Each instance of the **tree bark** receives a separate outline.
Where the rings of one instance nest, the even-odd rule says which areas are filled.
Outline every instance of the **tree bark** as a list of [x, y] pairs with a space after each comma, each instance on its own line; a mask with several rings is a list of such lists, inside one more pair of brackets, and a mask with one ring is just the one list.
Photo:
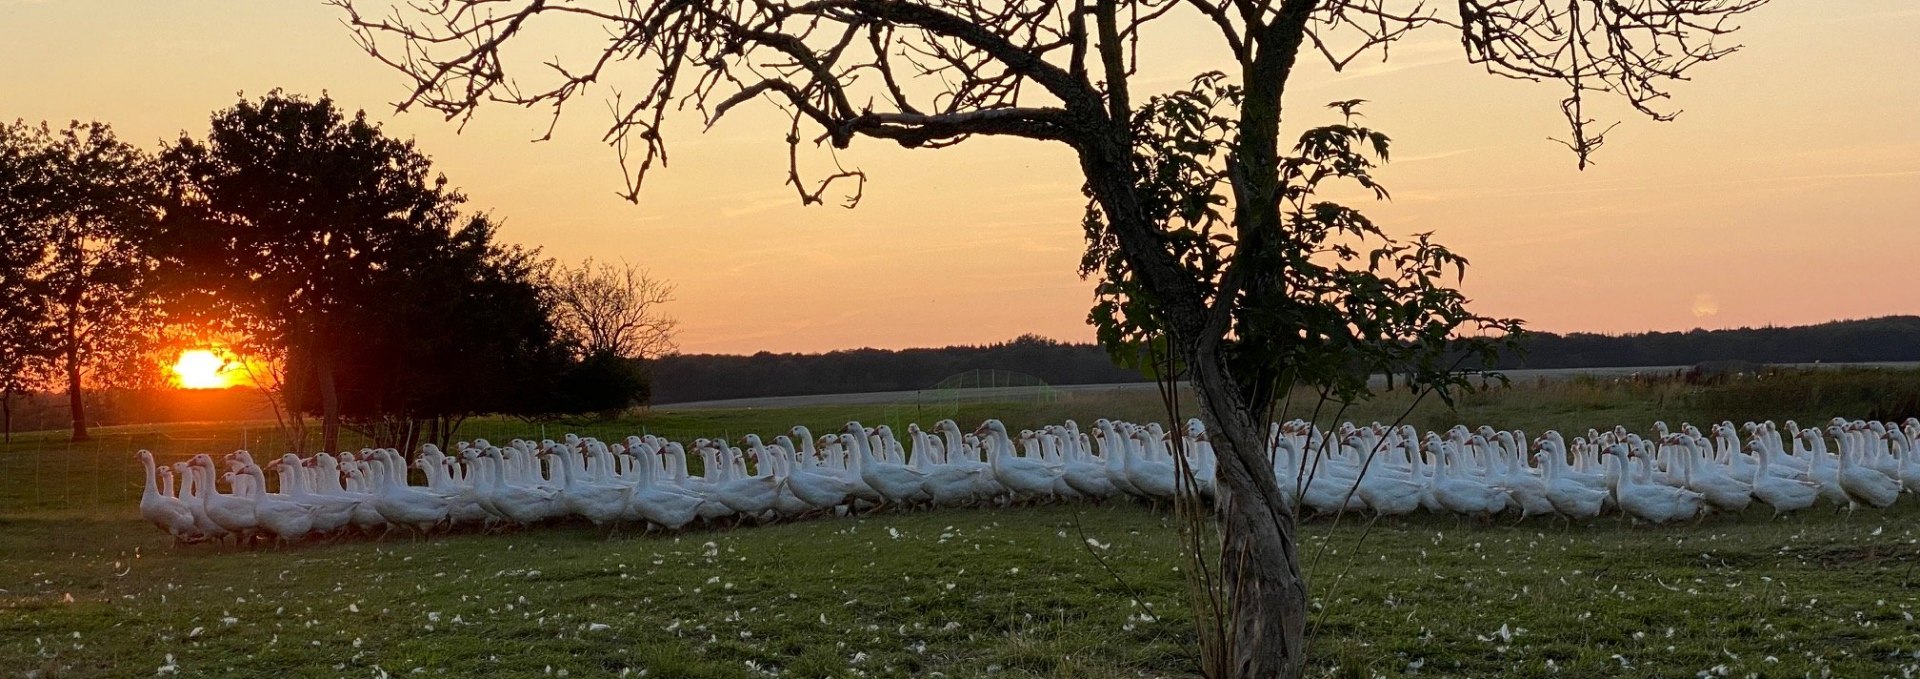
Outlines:
[[1223, 585], [1229, 589], [1231, 665], [1228, 676], [1247, 679], [1288, 678], [1302, 676], [1306, 655], [1307, 592], [1297, 557], [1292, 510], [1283, 501], [1253, 408], [1218, 353], [1202, 350], [1189, 354], [1190, 373], [1218, 460], [1219, 517], [1222, 534], [1220, 560]]

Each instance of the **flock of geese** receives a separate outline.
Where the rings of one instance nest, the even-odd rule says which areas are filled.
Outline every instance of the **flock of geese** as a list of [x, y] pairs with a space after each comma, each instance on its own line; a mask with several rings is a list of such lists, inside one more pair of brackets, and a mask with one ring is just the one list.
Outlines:
[[[1202, 422], [1192, 419], [1180, 430], [1101, 419], [1085, 432], [1073, 421], [1012, 434], [996, 419], [967, 434], [949, 419], [928, 430], [908, 424], [903, 442], [892, 429], [850, 422], [839, 432], [818, 436], [799, 425], [769, 442], [750, 434], [734, 445], [723, 439], [695, 439], [691, 447], [649, 434], [610, 444], [569, 434], [561, 441], [461, 442], [451, 455], [428, 443], [411, 459], [394, 449], [279, 457], [262, 466], [246, 451], [158, 466], [148, 450], [136, 454], [146, 469], [141, 515], [182, 542], [270, 539], [277, 542], [358, 533], [383, 536], [397, 527], [419, 536], [459, 526], [509, 529], [577, 517], [598, 525], [642, 524], [665, 529], [801, 518], [888, 509], [1130, 497], [1161, 503], [1185, 491], [1212, 498], [1217, 460]], [[1758, 501], [1779, 516], [1827, 503], [1837, 508], [1890, 507], [1902, 492], [1920, 493], [1920, 418], [1897, 423], [1835, 419], [1823, 429], [1767, 423], [1670, 429], [1662, 422], [1646, 438], [1621, 427], [1567, 439], [1554, 430], [1530, 441], [1524, 432], [1460, 426], [1422, 435], [1411, 426], [1344, 424], [1328, 432], [1301, 420], [1271, 425], [1267, 446], [1276, 480], [1289, 503], [1312, 516], [1351, 511], [1391, 516], [1424, 511], [1485, 520], [1503, 514], [1589, 520], [1609, 512], [1649, 524], [1693, 520], [1714, 512], [1739, 513]], [[425, 485], [410, 481], [416, 468]]]

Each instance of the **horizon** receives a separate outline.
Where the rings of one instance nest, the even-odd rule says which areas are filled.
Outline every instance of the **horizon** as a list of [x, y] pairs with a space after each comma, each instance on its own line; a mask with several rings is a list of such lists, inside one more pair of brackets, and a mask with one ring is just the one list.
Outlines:
[[[0, 58], [39, 65], [0, 77], [9, 116], [33, 121], [100, 120], [148, 151], [183, 132], [202, 137], [211, 112], [277, 88], [368, 111], [390, 134], [413, 139], [477, 210], [503, 219], [502, 237], [570, 262], [591, 256], [636, 263], [679, 287], [666, 312], [679, 318], [684, 353], [816, 353], [859, 346], [891, 349], [979, 344], [1030, 333], [1065, 342], [1093, 341], [1086, 319], [1093, 283], [1074, 274], [1082, 248], [1078, 176], [1066, 154], [1044, 145], [983, 138], [941, 154], [915, 154], [866, 139], [841, 155], [873, 176], [858, 210], [802, 206], [780, 179], [785, 157], [770, 136], [767, 112], [746, 111], [706, 135], [677, 134], [672, 164], [657, 172], [635, 206], [614, 196], [622, 181], [613, 152], [595, 140], [605, 114], [564, 118], [550, 143], [530, 143], [546, 125], [546, 113], [496, 106], [482, 109], [463, 131], [430, 112], [392, 113], [405, 83], [354, 46], [336, 10], [314, 3], [261, 5], [231, 1], [89, 12], [90, 4], [0, 0], [0, 11], [23, 37], [0, 46]], [[1920, 313], [1920, 296], [1883, 284], [1883, 271], [1909, 270], [1920, 237], [1920, 129], [1890, 124], [1920, 105], [1920, 88], [1884, 88], [1870, 70], [1829, 65], [1914, 62], [1920, 47], [1897, 37], [1920, 31], [1920, 9], [1891, 0], [1843, 6], [1774, 5], [1744, 19], [1739, 57], [1712, 64], [1677, 93], [1679, 119], [1659, 124], [1608, 108], [1622, 123], [1592, 169], [1580, 172], [1571, 154], [1547, 139], [1563, 133], [1552, 89], [1478, 73], [1439, 32], [1415, 33], [1390, 64], [1362, 64], [1336, 75], [1320, 64], [1304, 72], [1286, 103], [1297, 122], [1323, 123], [1322, 100], [1368, 98], [1367, 119], [1397, 140], [1395, 159], [1380, 174], [1395, 201], [1361, 206], [1393, 234], [1430, 231], [1472, 260], [1463, 288], [1487, 314], [1524, 318], [1535, 331], [1613, 333], [1814, 324], [1834, 319]], [[1145, 74], [1155, 84], [1176, 83], [1209, 66], [1168, 54], [1171, 67]], [[1860, 143], [1831, 129], [1864, 127], [1876, 136]], [[1796, 83], [1793, 97], [1778, 96], [1781, 82]]]

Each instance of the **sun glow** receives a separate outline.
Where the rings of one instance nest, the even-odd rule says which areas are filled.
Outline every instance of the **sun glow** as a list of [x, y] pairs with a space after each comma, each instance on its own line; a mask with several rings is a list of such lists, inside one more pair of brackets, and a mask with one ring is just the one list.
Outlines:
[[174, 374], [180, 387], [186, 389], [218, 389], [233, 386], [235, 382], [230, 374], [230, 367], [227, 362], [210, 350], [187, 350], [182, 352], [172, 368]]

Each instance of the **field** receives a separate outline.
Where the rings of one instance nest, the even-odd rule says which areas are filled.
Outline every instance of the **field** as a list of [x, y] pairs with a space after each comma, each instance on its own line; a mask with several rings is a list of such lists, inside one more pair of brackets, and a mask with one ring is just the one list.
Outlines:
[[[75, 447], [50, 434], [22, 436], [0, 455], [0, 676], [467, 676], [832, 677], [875, 676], [1024, 677], [1195, 676], [1183, 583], [1168, 516], [1130, 503], [895, 514], [663, 536], [558, 527], [507, 535], [450, 535], [428, 541], [346, 542], [249, 551], [201, 546], [181, 549], [137, 517], [138, 473], [130, 452], [144, 446], [170, 459], [194, 452], [275, 445], [263, 428], [208, 424], [122, 428]], [[1825, 509], [1774, 522], [1762, 510], [1669, 528], [1631, 527], [1610, 518], [1573, 527], [1547, 520], [1479, 525], [1438, 518], [1372, 523], [1361, 517], [1307, 523], [1301, 530], [1314, 599], [1313, 671], [1321, 676], [1902, 676], [1920, 672], [1920, 511], [1908, 497], [1892, 511], [1837, 514]], [[1461, 422], [1538, 430], [1747, 418], [1757, 409], [1805, 422], [1831, 415], [1889, 415], [1918, 380], [1910, 372], [1780, 377], [1704, 388], [1674, 383], [1584, 382], [1532, 385], [1464, 398], [1453, 408], [1425, 401], [1408, 418], [1422, 428]], [[943, 414], [893, 406], [653, 413], [626, 422], [547, 424], [547, 432], [654, 432], [679, 437], [774, 433], [789, 426], [956, 416], [964, 425], [995, 414], [1017, 427], [1067, 417], [1152, 417], [1158, 404], [1146, 399], [1088, 398], [1045, 403], [960, 405]], [[480, 420], [462, 434], [495, 438], [538, 434], [537, 424]], [[1342, 413], [1347, 420], [1394, 419], [1408, 399], [1390, 397]]]

